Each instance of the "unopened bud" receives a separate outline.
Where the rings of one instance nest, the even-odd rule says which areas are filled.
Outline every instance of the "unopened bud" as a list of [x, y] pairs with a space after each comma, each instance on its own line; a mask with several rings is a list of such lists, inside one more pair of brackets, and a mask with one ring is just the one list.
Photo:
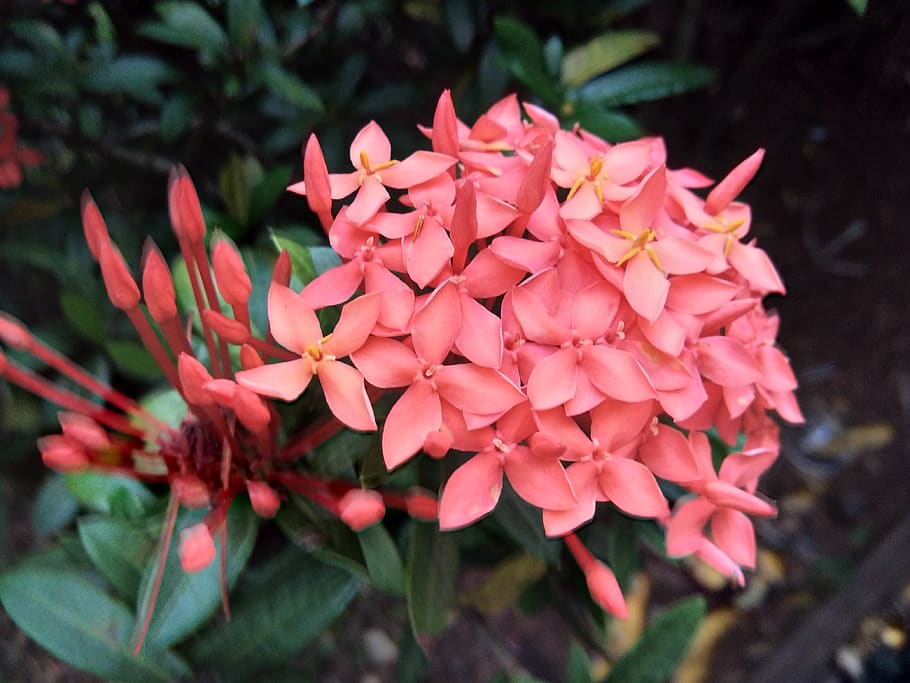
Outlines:
[[217, 233], [212, 250], [212, 258], [213, 268], [218, 289], [225, 301], [232, 306], [245, 306], [252, 290], [252, 285], [249, 277], [237, 248], [222, 233]]
[[85, 238], [93, 259], [97, 262], [100, 256], [100, 249], [102, 245], [110, 241], [109, 233], [103, 218], [89, 191], [85, 189], [82, 194], [81, 201], [81, 214]]
[[266, 518], [270, 518], [274, 517], [280, 506], [280, 500], [278, 495], [274, 489], [266, 483], [262, 481], [247, 480], [246, 485], [251, 504], [255, 512], [262, 517]]
[[211, 309], [202, 310], [202, 318], [204, 323], [213, 330], [225, 341], [229, 343], [239, 345], [245, 343], [250, 336], [250, 332], [244, 324], [236, 320], [231, 319], [219, 312]]
[[4, 312], [0, 312], [0, 339], [10, 347], [21, 350], [27, 349], [31, 344], [32, 340], [32, 336], [22, 322], [10, 315]]
[[128, 265], [119, 250], [111, 241], [99, 245], [99, 262], [103, 279], [109, 298], [114, 306], [123, 311], [133, 310], [138, 304], [140, 299], [140, 291], [130, 272]]
[[267, 429], [271, 418], [271, 414], [266, 403], [260, 396], [243, 386], [235, 385], [233, 401], [233, 408], [237, 418], [245, 428], [254, 433], [260, 433]]
[[181, 165], [176, 168], [172, 168], [169, 177], [169, 193], [168, 197], [170, 218], [175, 234], [181, 239], [194, 243], [203, 240], [206, 229], [196, 189], [185, 167]]
[[311, 134], [306, 143], [304, 155], [304, 172], [305, 192], [310, 209], [318, 214], [330, 211], [332, 206], [331, 188], [328, 171], [321, 147], [315, 135]]
[[338, 501], [339, 515], [342, 521], [355, 531], [360, 531], [381, 521], [385, 513], [385, 507], [381, 494], [373, 490], [361, 489], [351, 489]]
[[212, 381], [212, 377], [207, 370], [196, 358], [185, 353], [181, 353], [178, 358], [178, 374], [181, 386], [185, 399], [192, 405], [204, 406], [213, 405], [214, 401], [210, 394], [205, 391], [205, 385]]
[[178, 551], [183, 570], [188, 573], [198, 572], [206, 568], [214, 560], [216, 553], [214, 542], [210, 531], [205, 523], [198, 523], [181, 531], [179, 535], [179, 542]]
[[177, 316], [176, 295], [171, 273], [159, 249], [151, 240], [147, 240], [144, 249], [144, 262], [142, 278], [142, 288], [146, 305], [153, 320], [160, 323], [173, 318]]
[[256, 350], [251, 346], [247, 344], [241, 345], [240, 354], [240, 359], [241, 369], [246, 370], [255, 368], [264, 365], [264, 362]]
[[92, 418], [78, 413], [62, 411], [58, 413], [58, 420], [65, 436], [81, 444], [88, 450], [100, 450], [110, 446], [110, 439], [106, 431]]
[[406, 506], [408, 514], [414, 518], [423, 521], [434, 521], [438, 519], [438, 503], [436, 498], [421, 489], [417, 488], [407, 494], [406, 499]]
[[85, 470], [89, 467], [90, 461], [84, 447], [77, 442], [63, 435], [49, 435], [38, 439], [37, 444], [44, 464], [51, 469], [61, 472], [76, 472]]
[[733, 201], [756, 175], [761, 165], [765, 152], [764, 148], [759, 148], [758, 150], [732, 169], [728, 175], [720, 181], [708, 195], [705, 202], [705, 212], [712, 216], [718, 214]]
[[210, 502], [211, 495], [208, 486], [197, 476], [191, 474], [175, 478], [169, 482], [181, 505], [187, 508], [196, 509], [207, 507]]
[[448, 451], [451, 447], [453, 440], [452, 435], [447, 429], [443, 429], [429, 432], [426, 437], [422, 446], [422, 450], [434, 459], [440, 459], [445, 456]]
[[629, 613], [621, 590], [614, 574], [607, 566], [600, 561], [596, 561], [586, 568], [585, 576], [589, 592], [596, 603], [604, 609], [619, 618], [626, 618]]
[[289, 286], [292, 273], [292, 264], [289, 253], [285, 248], [279, 254], [274, 267], [272, 277], [272, 282], [287, 287]]

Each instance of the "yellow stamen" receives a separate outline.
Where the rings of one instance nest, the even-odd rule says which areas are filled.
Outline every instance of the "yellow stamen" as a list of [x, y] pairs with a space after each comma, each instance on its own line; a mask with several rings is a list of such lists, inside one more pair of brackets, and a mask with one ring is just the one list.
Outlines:
[[361, 150], [359, 154], [360, 162], [363, 169], [369, 172], [371, 171], [368, 155], [367, 155], [366, 151]]
[[591, 159], [590, 163], [590, 167], [589, 176], [592, 180], [598, 177], [602, 170], [604, 162], [604, 158], [598, 156]]
[[594, 184], [595, 193], [601, 205], [603, 205], [605, 200], [604, 201], [604, 196], [600, 181], [595, 181]]
[[663, 272], [656, 254], [651, 249], [646, 247], [647, 243], [653, 240], [657, 236], [652, 230], [648, 229], [642, 231], [639, 235], [633, 236], [629, 233], [619, 230], [613, 230], [613, 232], [633, 241], [633, 245], [623, 255], [615, 264], [620, 266], [637, 255], [643, 250], [645, 250], [654, 264]]
[[567, 201], [571, 199], [584, 182], [586, 178], [582, 177], [578, 177], [573, 184], [569, 192], [567, 197]]
[[422, 227], [424, 223], [425, 217], [424, 215], [418, 215], [417, 222], [413, 233], [414, 239], [417, 239], [421, 231]]
[[646, 247], [645, 251], [654, 265], [661, 273], [666, 274], [666, 272], [663, 267], [656, 252], [650, 247]]

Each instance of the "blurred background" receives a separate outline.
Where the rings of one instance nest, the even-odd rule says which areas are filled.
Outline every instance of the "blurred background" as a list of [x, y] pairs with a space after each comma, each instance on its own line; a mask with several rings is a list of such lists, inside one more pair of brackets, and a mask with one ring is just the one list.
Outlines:
[[[806, 426], [783, 429], [783, 454], [760, 488], [780, 505], [780, 517], [758, 524], [760, 563], [743, 591], [646, 556], [650, 588], [633, 599], [652, 612], [686, 594], [704, 594], [709, 611], [678, 680], [910, 681], [910, 524], [907, 431], [910, 426], [910, 314], [907, 217], [910, 170], [910, 13], [902, 0], [749, 3], [625, 0], [563, 3], [480, 0], [260, 2], [181, 0], [164, 2], [2, 2], [0, 10], [0, 206], [0, 307], [27, 322], [36, 334], [119, 387], [146, 391], [157, 374], [123, 318], [107, 304], [102, 283], [84, 245], [79, 217], [79, 194], [89, 187], [122, 251], [136, 267], [144, 236], [151, 233], [167, 255], [177, 250], [167, 225], [167, 170], [182, 162], [199, 188], [209, 225], [219, 225], [250, 255], [273, 255], [276, 235], [305, 239], [316, 224], [303, 199], [283, 191], [302, 176], [300, 146], [312, 131], [319, 135], [330, 170], [346, 170], [348, 141], [369, 119], [377, 119], [392, 140], [393, 151], [428, 146], [414, 123], [430, 125], [440, 90], [450, 87], [460, 119], [469, 122], [510, 91], [615, 142], [649, 133], [666, 137], [670, 167], [692, 166], [717, 179], [758, 147], [767, 148], [763, 170], [743, 195], [753, 208], [753, 234], [778, 266], [789, 293], [767, 301], [783, 318], [779, 339], [797, 373]], [[435, 681], [564, 679], [569, 648], [565, 625], [553, 611], [489, 613], [468, 602], [438, 644], [424, 677]], [[36, 435], [55, 430], [55, 410], [0, 381], [0, 551], [4, 567], [51, 542], [72, 519], [39, 496], [47, 477], [33, 444]], [[395, 680], [401, 678], [397, 607], [381, 596], [366, 595], [307, 653], [320, 680]], [[0, 613], [0, 678], [18, 681], [95, 680], [54, 660]], [[603, 654], [587, 648], [595, 669]], [[477, 579], [467, 571], [463, 591]]]

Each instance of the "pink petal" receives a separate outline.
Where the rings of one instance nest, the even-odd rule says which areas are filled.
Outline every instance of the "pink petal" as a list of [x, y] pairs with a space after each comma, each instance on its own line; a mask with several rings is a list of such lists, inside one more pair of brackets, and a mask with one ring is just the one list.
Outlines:
[[462, 326], [462, 319], [460, 298], [456, 286], [448, 281], [430, 295], [424, 307], [414, 314], [412, 325], [412, 339], [415, 351], [420, 358], [430, 365], [442, 363], [453, 346]]
[[342, 422], [353, 429], [368, 431], [377, 429], [372, 407], [364, 387], [364, 378], [356, 369], [340, 361], [322, 361], [317, 364], [317, 373], [329, 407], [333, 414]]
[[753, 490], [759, 477], [777, 460], [777, 452], [773, 450], [759, 449], [757, 452], [741, 453], [733, 453], [725, 458], [720, 469], [719, 478], [732, 484]]
[[625, 273], [623, 279], [623, 292], [632, 308], [638, 313], [650, 321], [654, 321], [663, 309], [669, 290], [669, 283], [666, 277], [659, 271], [644, 252], [638, 254], [626, 263]]
[[559, 406], [563, 404], [574, 396], [576, 388], [576, 376], [578, 372], [578, 352], [573, 348], [567, 348], [558, 350], [537, 364], [528, 379], [527, 388], [528, 397], [535, 410], [545, 410]]
[[464, 285], [470, 296], [479, 299], [500, 296], [522, 280], [525, 274], [524, 270], [510, 266], [497, 257], [495, 253], [488, 249], [484, 249], [474, 256], [462, 272], [466, 280]]
[[593, 409], [602, 403], [608, 397], [593, 385], [585, 372], [576, 372], [575, 393], [565, 403], [563, 407], [567, 415], [574, 416], [580, 415]]
[[535, 411], [534, 415], [540, 431], [559, 441], [567, 447], [562, 459], [571, 460], [579, 460], [591, 454], [594, 447], [592, 443], [575, 421], [566, 415], [562, 409], [555, 408], [547, 411]]
[[382, 446], [385, 465], [390, 471], [407, 461], [420, 450], [428, 434], [439, 429], [441, 425], [441, 409], [439, 397], [429, 382], [419, 381], [410, 386], [394, 405], [386, 419], [383, 429]]
[[657, 425], [658, 433], [656, 437], [646, 439], [639, 449], [638, 454], [643, 463], [656, 475], [664, 479], [678, 483], [696, 481], [701, 477], [688, 441], [685, 436], [677, 430], [665, 425]]
[[761, 372], [757, 362], [752, 355], [740, 341], [728, 336], [711, 336], [700, 339], [696, 346], [699, 370], [704, 377], [722, 386], [741, 386], [754, 383], [761, 379]]
[[706, 483], [704, 494], [711, 502], [720, 507], [732, 508], [751, 515], [760, 516], [775, 516], [777, 511], [774, 505], [727, 482], [720, 479]]
[[502, 466], [498, 453], [494, 451], [485, 451], [477, 454], [454, 471], [447, 481], [443, 489], [439, 504], [439, 527], [446, 530], [460, 528], [473, 522], [492, 511], [498, 502], [502, 488]]
[[697, 498], [677, 506], [667, 526], [666, 543], [667, 554], [673, 557], [689, 555], [699, 549], [704, 538], [703, 528], [717, 508], [712, 504], [702, 498]]
[[649, 518], [659, 518], [669, 514], [668, 505], [651, 471], [642, 463], [626, 458], [611, 458], [602, 463], [600, 476], [598, 480], [600, 489], [605, 496], [624, 512], [632, 515]]
[[572, 531], [593, 518], [596, 509], [597, 467], [592, 461], [572, 463], [566, 470], [566, 474], [578, 500], [577, 506], [563, 510], [543, 510], [543, 522], [546, 534], [550, 537], [560, 537]]
[[359, 190], [352, 204], [348, 206], [346, 214], [347, 218], [356, 225], [361, 225], [369, 220], [383, 207], [390, 197], [386, 189], [375, 176], [369, 175], [362, 179]]
[[620, 210], [620, 220], [623, 231], [636, 235], [643, 231], [651, 228], [658, 211], [662, 208], [666, 195], [667, 184], [665, 167], [661, 165], [653, 170], [644, 180], [637, 195], [623, 204]]
[[426, 181], [445, 172], [457, 162], [456, 158], [443, 154], [421, 150], [417, 151], [398, 163], [379, 172], [383, 184], [398, 189], [403, 189]]
[[629, 352], [611, 348], [601, 344], [584, 348], [581, 363], [581, 367], [593, 385], [609, 397], [628, 402], [639, 402], [654, 398], [656, 392], [635, 357]]
[[515, 287], [511, 293], [513, 311], [527, 339], [543, 344], [554, 346], [559, 346], [562, 342], [570, 339], [570, 331], [560, 321], [556, 319], [541, 300], [526, 287]]
[[690, 274], [699, 273], [707, 269], [715, 258], [714, 254], [700, 246], [690, 239], [678, 237], [664, 237], [652, 243], [652, 247], [665, 271], [672, 274]]
[[388, 338], [371, 337], [357, 350], [351, 353], [351, 360], [370, 384], [382, 388], [389, 388], [406, 386], [412, 383], [421, 371], [421, 365], [413, 351], [403, 343]]
[[277, 342], [287, 349], [301, 354], [305, 353], [308, 345], [316, 344], [323, 336], [318, 320], [314, 311], [300, 296], [288, 288], [273, 282], [268, 295], [268, 313], [270, 330]]
[[374, 326], [379, 315], [381, 295], [377, 293], [363, 295], [346, 304], [342, 309], [339, 320], [330, 338], [323, 346], [324, 352], [340, 358], [344, 357], [363, 346]]
[[453, 246], [445, 229], [433, 218], [429, 218], [424, 223], [419, 235], [411, 242], [406, 261], [408, 273], [421, 290], [436, 277], [448, 263], [454, 252]]
[[457, 365], [441, 367], [433, 377], [442, 397], [461, 410], [479, 415], [489, 415], [497, 413], [503, 413], [523, 401], [526, 397], [514, 384], [498, 371], [469, 363]]
[[354, 260], [329, 269], [307, 284], [299, 295], [305, 304], [315, 309], [338, 304], [348, 300], [356, 291], [363, 279], [360, 262]]
[[754, 529], [752, 523], [747, 516], [737, 510], [723, 509], [717, 509], [711, 519], [711, 531], [714, 542], [723, 551], [737, 564], [754, 569], [755, 563], [756, 545]]
[[681, 275], [670, 279], [670, 288], [666, 304], [671, 309], [694, 315], [700, 315], [714, 311], [731, 300], [738, 289], [737, 284], [719, 278], [700, 273]]
[[779, 349], [768, 346], [761, 346], [757, 352], [757, 358], [762, 374], [761, 385], [771, 391], [791, 391], [797, 388], [797, 381], [786, 357]]
[[674, 317], [668, 310], [664, 309], [653, 323], [641, 318], [639, 322], [640, 328], [645, 337], [656, 347], [662, 351], [672, 356], [678, 356], [683, 349], [686, 339], [686, 329], [679, 325]]
[[477, 193], [477, 214], [484, 217], [477, 227], [477, 238], [483, 238], [490, 237], [503, 231], [517, 217], [517, 211], [513, 206], [484, 192]]
[[591, 438], [596, 438], [601, 448], [616, 453], [629, 445], [636, 445], [643, 433], [648, 428], [656, 413], [656, 406], [654, 400], [632, 403], [607, 398], [599, 405], [591, 411]]
[[516, 446], [505, 455], [504, 467], [506, 476], [518, 495], [529, 503], [541, 508], [555, 510], [568, 510], [576, 507], [578, 502], [565, 470], [558, 460], [543, 458], [532, 455], [526, 447]]
[[458, 351], [470, 361], [482, 366], [499, 369], [502, 363], [503, 343], [501, 321], [497, 316], [471, 297], [460, 295], [462, 318], [462, 325], [455, 342]]
[[766, 252], [756, 247], [735, 242], [729, 252], [728, 261], [741, 275], [747, 279], [752, 287], [763, 293], [771, 292], [784, 294], [786, 290], [778, 273]]
[[612, 324], [620, 303], [620, 294], [616, 288], [606, 282], [599, 282], [584, 289], [576, 295], [572, 304], [572, 326], [581, 337], [592, 340], [596, 340], [607, 332]]
[[538, 208], [543, 200], [546, 191], [550, 186], [550, 171], [552, 164], [554, 145], [552, 138], [546, 142], [536, 153], [532, 161], [527, 168], [516, 196], [516, 208], [523, 214], [531, 214]]
[[[358, 190], [360, 186], [360, 171], [356, 171], [349, 173], [329, 173], [329, 179], [332, 199], [343, 199]], [[306, 194], [306, 190], [305, 181], [289, 186], [289, 190], [298, 194]]]
[[359, 131], [350, 146], [350, 159], [353, 166], [358, 169], [363, 169], [361, 162], [361, 154], [366, 153], [371, 167], [387, 162], [391, 159], [391, 144], [379, 125], [375, 121], [371, 121]]
[[560, 246], [556, 241], [538, 242], [524, 238], [505, 236], [501, 236], [494, 239], [489, 248], [505, 263], [514, 268], [518, 268], [533, 274], [555, 265], [559, 257], [560, 251]]
[[313, 377], [312, 363], [309, 358], [264, 365], [253, 369], [238, 371], [235, 376], [237, 383], [258, 394], [290, 401], [297, 399], [307, 387]]
[[365, 290], [369, 293], [377, 292], [382, 294], [378, 323], [391, 330], [403, 333], [407, 328], [413, 312], [415, 297], [413, 290], [392, 273], [385, 267], [375, 261], [368, 261], [364, 267], [364, 278]]

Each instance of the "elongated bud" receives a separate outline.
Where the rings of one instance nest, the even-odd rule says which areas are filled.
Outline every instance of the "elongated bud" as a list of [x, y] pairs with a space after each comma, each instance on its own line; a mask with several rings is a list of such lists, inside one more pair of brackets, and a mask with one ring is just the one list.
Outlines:
[[243, 386], [235, 385], [234, 403], [233, 407], [237, 418], [245, 428], [254, 433], [260, 433], [267, 429], [271, 418], [271, 414], [265, 401], [258, 395]]
[[252, 284], [236, 246], [221, 232], [217, 232], [213, 239], [212, 258], [213, 268], [218, 289], [225, 301], [232, 306], [242, 307], [246, 305], [252, 290]]
[[107, 432], [92, 418], [78, 413], [62, 411], [58, 413], [58, 420], [65, 436], [92, 451], [109, 447], [111, 443]]
[[176, 295], [171, 273], [159, 249], [151, 240], [147, 239], [144, 248], [144, 262], [142, 280], [142, 288], [145, 301], [152, 319], [159, 323], [172, 319], [177, 316]]
[[172, 479], [170, 483], [172, 489], [178, 498], [181, 505], [187, 508], [194, 509], [206, 508], [209, 505], [211, 497], [210, 492], [207, 486], [198, 476], [190, 474]]
[[283, 249], [276, 260], [272, 276], [272, 282], [286, 287], [290, 285], [290, 281], [292, 272], [292, 264], [288, 250]]
[[247, 480], [246, 485], [251, 504], [255, 512], [262, 517], [266, 518], [270, 518], [274, 517], [280, 506], [280, 500], [278, 495], [273, 488], [263, 481], [259, 481]]
[[424, 490], [416, 487], [407, 493], [406, 500], [407, 513], [414, 518], [423, 521], [433, 521], [438, 519], [438, 503], [435, 497], [434, 497]]
[[198, 523], [181, 531], [179, 535], [179, 543], [178, 550], [182, 567], [186, 573], [194, 573], [203, 570], [214, 560], [216, 553], [213, 539], [210, 531], [205, 523]]
[[204, 238], [206, 229], [197, 192], [193, 183], [185, 167], [181, 165], [171, 169], [169, 180], [169, 194], [168, 198], [170, 219], [175, 233], [180, 239], [185, 239], [192, 243], [200, 241]]
[[24, 350], [30, 347], [32, 342], [32, 336], [23, 323], [14, 317], [4, 312], [0, 312], [0, 341], [15, 349]]
[[709, 194], [705, 203], [705, 211], [710, 215], [717, 215], [733, 201], [751, 181], [757, 173], [762, 163], [765, 151], [762, 147], [757, 150], [728, 173]]
[[85, 238], [93, 259], [97, 262], [99, 258], [101, 245], [110, 241], [109, 233], [101, 213], [87, 188], [81, 195], [81, 214]]
[[310, 134], [306, 144], [304, 154], [304, 177], [305, 189], [308, 205], [313, 212], [318, 214], [331, 211], [332, 206], [331, 187], [328, 170], [321, 147], [315, 134]]
[[244, 343], [250, 338], [250, 332], [244, 324], [236, 320], [231, 319], [219, 312], [210, 309], [202, 310], [202, 318], [206, 325], [210, 327], [223, 339], [229, 343], [239, 345]]
[[119, 250], [112, 242], [108, 241], [100, 246], [98, 259], [101, 269], [102, 276], [109, 298], [114, 306], [123, 311], [130, 311], [137, 307], [140, 300], [140, 291], [130, 272], [128, 265]]
[[236, 389], [239, 386], [232, 380], [224, 378], [219, 378], [206, 383], [203, 388], [212, 398], [216, 402], [220, 405], [233, 409]]
[[376, 491], [363, 489], [351, 489], [338, 501], [339, 516], [353, 531], [360, 531], [381, 521], [385, 513], [385, 506], [381, 494]]
[[206, 385], [214, 380], [204, 366], [195, 358], [185, 353], [180, 353], [178, 360], [178, 374], [182, 390], [187, 402], [192, 405], [205, 406], [214, 405], [215, 401], [205, 389]]
[[248, 344], [241, 345], [240, 354], [240, 362], [242, 370], [252, 369], [264, 365], [264, 361], [256, 350]]
[[459, 147], [458, 136], [457, 119], [449, 88], [445, 89], [439, 97], [434, 114], [431, 143], [433, 151], [454, 157], [458, 156]]
[[586, 582], [590, 593], [595, 602], [605, 610], [619, 618], [627, 618], [628, 610], [621, 590], [614, 574], [606, 565], [597, 560], [593, 564], [589, 565], [585, 571]]
[[66, 436], [62, 435], [49, 435], [38, 439], [37, 444], [44, 464], [51, 469], [61, 472], [74, 472], [83, 471], [89, 467], [90, 461], [85, 449], [82, 445]]

